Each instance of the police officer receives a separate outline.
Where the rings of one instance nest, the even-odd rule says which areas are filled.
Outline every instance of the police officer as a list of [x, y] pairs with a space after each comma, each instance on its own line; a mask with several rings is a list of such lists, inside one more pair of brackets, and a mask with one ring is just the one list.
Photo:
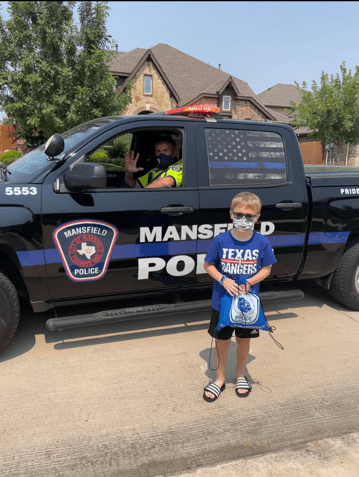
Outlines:
[[179, 160], [174, 156], [175, 144], [170, 136], [159, 139], [154, 145], [158, 165], [146, 174], [136, 180], [133, 176], [135, 173], [144, 170], [136, 165], [139, 158], [139, 152], [134, 158], [134, 151], [125, 154], [125, 187], [134, 188], [138, 183], [141, 188], [160, 188], [181, 187], [183, 174], [182, 160]]

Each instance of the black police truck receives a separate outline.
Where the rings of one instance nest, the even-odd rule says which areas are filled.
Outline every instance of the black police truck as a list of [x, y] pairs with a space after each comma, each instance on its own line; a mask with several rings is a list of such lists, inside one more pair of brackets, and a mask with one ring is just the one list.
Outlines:
[[[34, 313], [69, 305], [86, 304], [89, 312], [92, 303], [108, 305], [109, 300], [137, 299], [139, 305], [100, 312], [49, 319], [46, 325], [51, 330], [154, 315], [209, 307], [209, 300], [188, 302], [178, 300], [179, 294], [204, 291], [212, 287], [212, 280], [203, 270], [203, 260], [214, 236], [232, 228], [228, 211], [232, 198], [243, 189], [257, 194], [264, 205], [256, 230], [267, 236], [278, 259], [266, 283], [289, 282], [302, 279], [315, 279], [328, 289], [339, 302], [354, 310], [359, 310], [359, 168], [314, 166], [305, 172], [295, 133], [289, 125], [222, 119], [202, 108], [202, 112], [188, 108], [179, 110], [135, 116], [104, 117], [88, 122], [60, 135], [56, 134], [44, 144], [9, 166], [0, 166], [0, 349], [4, 349], [14, 336], [20, 316], [20, 298], [28, 299]], [[177, 159], [182, 160], [183, 180], [181, 187], [163, 188], [126, 188], [124, 181], [124, 154], [130, 150], [139, 155], [137, 166], [143, 169], [137, 175], [148, 173], [156, 164], [153, 144], [164, 135], [171, 137], [176, 146]], [[178, 302], [169, 305], [164, 298], [172, 294]], [[118, 156], [111, 162], [107, 153], [111, 148]], [[290, 299], [290, 294], [279, 293], [278, 298]], [[149, 297], [153, 300], [151, 305], [146, 304]]]

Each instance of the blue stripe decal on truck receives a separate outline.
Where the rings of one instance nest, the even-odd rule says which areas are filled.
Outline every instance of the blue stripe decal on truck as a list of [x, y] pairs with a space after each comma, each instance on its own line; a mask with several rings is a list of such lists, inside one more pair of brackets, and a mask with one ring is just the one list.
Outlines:
[[130, 245], [115, 246], [111, 256], [111, 258], [131, 258], [170, 255], [192, 254], [196, 253], [196, 241], [184, 241], [180, 242], [176, 241], [177, 242], [166, 242], [146, 243]]
[[[111, 255], [111, 259], [117, 259], [173, 255], [203, 253], [207, 252], [213, 239], [208, 240], [160, 242], [123, 245], [118, 245], [114, 247]], [[22, 267], [57, 263], [62, 263], [60, 255], [57, 249], [45, 249], [47, 250], [27, 251], [16, 252]], [[315, 232], [310, 234], [308, 244], [313, 245], [333, 243], [333, 244], [346, 243], [350, 232], [328, 233]], [[300, 246], [304, 246], [305, 240], [305, 234], [266, 236], [272, 247], [276, 248]]]
[[[272, 236], [266, 236], [266, 237], [273, 248], [289, 247], [296, 246], [304, 246], [305, 238], [305, 234], [292, 234], [294, 235]], [[208, 240], [202, 240], [198, 241], [198, 246], [197, 253], [206, 253], [208, 250], [211, 243], [213, 239]]]
[[314, 233], [310, 233], [309, 236], [308, 244], [310, 245], [314, 245], [328, 243], [346, 243], [348, 238], [350, 234], [350, 232], [336, 232], [330, 233], [316, 232]]
[[[22, 266], [29, 266], [42, 265], [45, 263], [44, 252], [47, 252], [43, 250], [37, 250], [35, 251], [28, 251], [16, 252], [21, 265]], [[58, 256], [58, 261], [61, 262], [60, 254], [59, 254], [56, 249], [56, 252]]]
[[209, 162], [210, 168], [234, 168], [251, 169], [256, 168], [261, 169], [265, 168], [266, 169], [286, 169], [286, 163], [267, 163], [245, 162]]

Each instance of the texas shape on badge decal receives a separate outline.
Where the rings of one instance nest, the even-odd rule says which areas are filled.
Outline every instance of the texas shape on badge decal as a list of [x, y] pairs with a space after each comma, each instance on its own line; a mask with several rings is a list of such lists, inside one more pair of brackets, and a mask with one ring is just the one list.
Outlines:
[[66, 223], [56, 228], [53, 233], [53, 240], [59, 252], [67, 274], [70, 279], [77, 282], [86, 281], [97, 280], [103, 277], [107, 270], [112, 250], [116, 242], [118, 234], [116, 227], [103, 221], [89, 220], [85, 219]]

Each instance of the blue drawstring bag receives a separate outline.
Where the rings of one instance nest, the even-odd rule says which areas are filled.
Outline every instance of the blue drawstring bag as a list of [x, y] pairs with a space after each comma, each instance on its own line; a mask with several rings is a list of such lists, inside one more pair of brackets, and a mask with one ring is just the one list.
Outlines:
[[[248, 293], [244, 293], [236, 296], [231, 296], [227, 291], [221, 300], [220, 316], [217, 328], [219, 332], [224, 326], [229, 326], [233, 328], [243, 328], [256, 329], [270, 331], [270, 328], [264, 314], [258, 293], [251, 287]], [[246, 279], [242, 277], [236, 281], [238, 285], [246, 283]]]

